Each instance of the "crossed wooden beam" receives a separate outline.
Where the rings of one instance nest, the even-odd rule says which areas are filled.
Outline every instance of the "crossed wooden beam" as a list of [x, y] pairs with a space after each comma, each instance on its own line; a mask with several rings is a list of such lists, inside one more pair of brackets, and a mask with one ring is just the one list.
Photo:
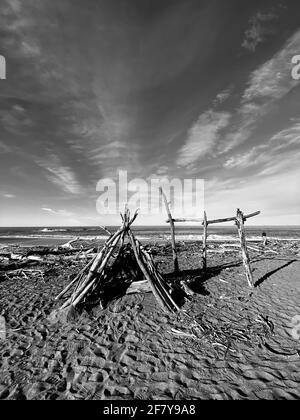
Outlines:
[[[203, 218], [182, 218], [173, 219], [173, 223], [194, 222], [201, 222], [203, 226], [205, 223], [205, 217]], [[213, 224], [217, 224], [227, 222], [234, 221], [236, 220], [236, 216], [233, 217], [221, 219], [209, 220], [206, 221], [207, 225]], [[262, 212], [258, 211], [250, 214], [248, 214], [243, 216], [245, 221], [250, 218], [258, 215]], [[168, 223], [170, 222], [169, 219], [165, 222]]]
[[254, 283], [253, 276], [250, 264], [249, 254], [247, 248], [245, 229], [244, 224], [247, 219], [254, 217], [260, 214], [260, 211], [244, 215], [240, 209], [237, 209], [237, 213], [236, 216], [227, 218], [208, 220], [206, 212], [204, 212], [203, 218], [180, 218], [174, 219], [172, 217], [168, 201], [164, 191], [160, 187], [160, 192], [163, 198], [167, 213], [169, 219], [165, 222], [170, 224], [172, 252], [173, 254], [174, 271], [178, 273], [179, 269], [178, 258], [177, 254], [175, 236], [175, 223], [194, 222], [198, 222], [202, 224], [203, 228], [202, 255], [202, 267], [205, 272], [207, 268], [207, 247], [208, 227], [209, 225], [235, 221], [238, 231], [240, 242], [243, 262], [249, 287], [254, 288]]

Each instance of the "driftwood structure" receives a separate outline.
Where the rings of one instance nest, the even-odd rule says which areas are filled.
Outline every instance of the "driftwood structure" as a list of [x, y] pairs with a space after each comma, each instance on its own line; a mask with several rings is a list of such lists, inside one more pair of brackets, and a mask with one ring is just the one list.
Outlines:
[[[105, 290], [111, 291], [114, 288], [118, 288], [131, 285], [131, 291], [141, 287], [144, 291], [150, 288], [161, 307], [165, 310], [172, 313], [176, 312], [180, 309], [176, 303], [172, 296], [173, 291], [172, 286], [168, 285], [158, 271], [154, 263], [152, 256], [146, 251], [135, 237], [131, 230], [131, 226], [137, 216], [137, 211], [131, 219], [131, 215], [127, 207], [125, 213], [121, 215], [123, 224], [115, 233], [110, 235], [103, 247], [95, 256], [78, 274], [56, 298], [57, 301], [62, 298], [72, 290], [71, 295], [68, 297], [60, 308], [60, 310], [69, 309], [74, 309], [80, 304], [96, 299], [101, 306], [104, 300]], [[131, 284], [136, 281], [135, 285]]]
[[201, 223], [203, 227], [202, 244], [202, 268], [205, 272], [207, 268], [207, 248], [208, 226], [214, 224], [219, 224], [227, 222], [234, 221], [237, 227], [240, 241], [241, 253], [247, 280], [249, 287], [254, 288], [254, 282], [250, 264], [250, 260], [247, 247], [244, 223], [247, 219], [254, 217], [260, 214], [260, 211], [245, 215], [238, 208], [236, 216], [227, 218], [220, 219], [208, 220], [206, 211], [204, 211], [203, 218], [173, 218], [170, 209], [166, 196], [161, 188], [161, 193], [163, 198], [168, 216], [168, 220], [165, 222], [170, 224], [172, 248], [174, 265], [174, 271], [178, 273], [179, 269], [178, 258], [176, 249], [175, 228], [175, 223], [193, 222], [197, 222]]

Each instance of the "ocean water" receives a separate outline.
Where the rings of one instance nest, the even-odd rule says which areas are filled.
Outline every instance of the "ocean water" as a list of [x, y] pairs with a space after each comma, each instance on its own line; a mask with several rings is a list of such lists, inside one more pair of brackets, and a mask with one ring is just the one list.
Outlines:
[[[77, 237], [85, 239], [97, 239], [101, 242], [107, 240], [107, 235], [101, 228], [88, 226], [89, 227], [0, 227], [0, 245], [3, 246], [9, 244], [19, 244], [25, 246], [47, 245], [52, 246], [63, 244]], [[300, 240], [300, 226], [246, 226], [247, 239], [250, 241], [257, 241], [261, 240], [262, 233], [265, 232], [269, 238], [281, 240]], [[133, 230], [137, 238], [144, 242], [161, 242], [170, 240], [170, 231], [167, 224], [166, 226], [134, 226]], [[234, 226], [215, 226], [208, 227], [208, 240], [217, 242], [220, 241], [234, 241], [238, 240], [237, 231]], [[202, 226], [190, 226], [176, 225], [176, 239], [179, 241], [200, 241], [202, 237]], [[118, 226], [108, 228], [113, 232], [120, 227]]]

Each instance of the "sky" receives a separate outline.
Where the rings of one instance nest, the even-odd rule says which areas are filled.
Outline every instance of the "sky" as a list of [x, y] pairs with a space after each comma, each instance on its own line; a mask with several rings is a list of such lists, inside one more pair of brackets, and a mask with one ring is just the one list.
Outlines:
[[[205, 179], [205, 198], [204, 205], [210, 219], [233, 216], [239, 206], [245, 213], [261, 210], [262, 214], [249, 223], [265, 225], [300, 225], [299, 163], [300, 151], [300, 81], [292, 78], [292, 57], [300, 53], [300, 5], [298, 0], [258, 0], [68, 0], [0, 0], [0, 54], [6, 58], [6, 79], [0, 82], [0, 226], [114, 225], [119, 223], [119, 216], [99, 214], [96, 205], [100, 193], [96, 189], [98, 181], [105, 178], [116, 180], [120, 170], [127, 171], [129, 179], [141, 178], [148, 181], [154, 178]], [[138, 224], [164, 224], [165, 214], [138, 218]]]

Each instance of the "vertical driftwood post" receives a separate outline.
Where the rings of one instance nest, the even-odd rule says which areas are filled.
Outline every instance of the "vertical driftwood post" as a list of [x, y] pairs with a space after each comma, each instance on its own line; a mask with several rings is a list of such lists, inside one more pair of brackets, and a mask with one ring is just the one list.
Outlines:
[[170, 225], [171, 233], [171, 239], [173, 258], [174, 268], [174, 272], [178, 272], [179, 270], [178, 260], [176, 248], [175, 235], [175, 228], [174, 221], [172, 217], [168, 202], [165, 194], [162, 188], [160, 188], [160, 193], [163, 198], [167, 213]]
[[244, 225], [244, 216], [240, 209], [237, 209], [236, 225], [237, 225], [240, 240], [241, 246], [241, 250], [243, 262], [249, 287], [253, 288], [254, 286], [253, 277], [250, 265], [250, 260], [247, 248], [246, 241]]
[[202, 267], [204, 271], [206, 271], [207, 265], [207, 231], [208, 227], [207, 216], [206, 211], [204, 211], [203, 226], [203, 237], [202, 256]]

